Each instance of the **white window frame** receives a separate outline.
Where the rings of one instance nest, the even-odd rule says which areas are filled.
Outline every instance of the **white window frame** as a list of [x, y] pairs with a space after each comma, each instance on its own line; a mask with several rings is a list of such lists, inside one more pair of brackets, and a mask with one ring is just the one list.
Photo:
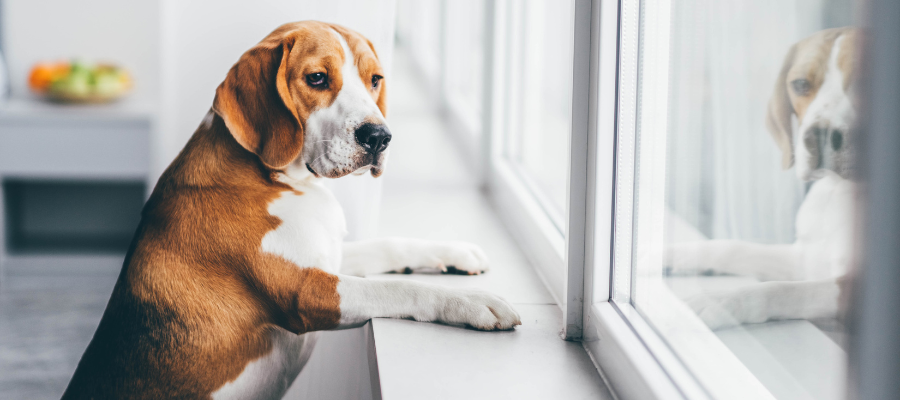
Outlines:
[[[586, 238], [584, 250], [587, 255], [583, 264], [584, 320], [583, 345], [619, 395], [624, 398], [647, 399], [702, 399], [710, 398], [665, 343], [630, 303], [633, 283], [629, 268], [614, 273], [614, 263], [631, 264], [635, 173], [635, 130], [637, 122], [637, 104], [640, 20], [640, 0], [594, 0], [592, 12], [591, 85], [596, 90], [591, 94], [590, 127], [587, 131], [591, 151], [583, 168], [593, 173], [593, 179], [588, 180], [590, 201], [586, 220], [596, 225], [585, 225]], [[578, 269], [578, 265], [571, 264], [570, 270]]]
[[488, 39], [486, 43], [487, 62], [485, 79], [487, 83], [483, 125], [487, 139], [487, 151], [485, 163], [488, 169], [486, 184], [487, 192], [499, 215], [530, 260], [558, 304], [565, 304], [566, 288], [565, 237], [548, 211], [545, 200], [541, 199], [531, 183], [505, 155], [505, 137], [508, 110], [506, 100], [512, 78], [507, 77], [509, 69], [509, 21], [507, 17], [510, 8], [514, 6], [510, 0], [495, 0], [488, 3], [487, 21], [489, 25], [485, 29]]
[[[584, 292], [584, 319], [583, 344], [616, 390], [624, 398], [705, 399], [713, 398], [764, 399], [773, 397], [751, 372], [686, 308], [662, 285], [652, 291], [657, 298], [646, 316], [633, 306], [633, 294], [638, 286], [631, 272], [636, 268], [648, 268], [634, 259], [635, 242], [660, 245], [662, 239], [648, 236], [663, 232], [659, 225], [664, 209], [661, 198], [648, 192], [664, 185], [665, 150], [667, 96], [664, 91], [668, 86], [668, 39], [671, 0], [594, 0], [592, 10], [591, 87], [589, 127], [586, 131], [591, 150], [583, 166], [573, 162], [572, 169], [581, 168], [591, 172], [586, 184], [588, 204], [584, 219], [596, 225], [585, 224], [585, 262], [579, 265], [570, 257], [569, 274], [576, 274], [579, 267], [584, 268], [583, 286], [568, 290]], [[694, 349], [690, 357], [681, 359], [673, 349]], [[642, 134], [651, 138], [642, 146], [638, 146], [638, 125]], [[672, 323], [653, 327], [647, 322], [650, 315], [658, 325], [663, 318]], [[643, 156], [656, 162], [637, 163]], [[647, 193], [636, 200], [636, 190]], [[660, 265], [662, 260], [651, 260], [651, 266]], [[643, 219], [635, 220], [636, 215], [643, 215]], [[639, 171], [642, 181], [635, 179]], [[577, 182], [570, 177], [570, 186]]]
[[[510, 12], [516, 9], [515, 0], [485, 1], [484, 91], [481, 126], [472, 125], [469, 114], [447, 90], [447, 82], [433, 82], [440, 89], [438, 100], [445, 118], [455, 127], [453, 138], [475, 166], [483, 171], [486, 191], [496, 210], [534, 266], [563, 312], [562, 334], [566, 340], [581, 341], [605, 378], [621, 398], [650, 399], [767, 398], [768, 392], [724, 346], [694, 317], [696, 335], [679, 335], [674, 342], [708, 353], [689, 364], [671, 349], [673, 335], [650, 325], [631, 301], [635, 285], [631, 272], [635, 209], [660, 208], [659, 201], [635, 203], [637, 151], [646, 152], [636, 146], [638, 123], [643, 129], [652, 124], [654, 135], [665, 135], [665, 119], [638, 121], [640, 45], [654, 47], [647, 61], [655, 67], [642, 73], [648, 87], [667, 87], [668, 0], [572, 0], [573, 36], [572, 85], [567, 204], [563, 226], [537, 188], [508, 156], [506, 142], [512, 123], [508, 100], [518, 81], [511, 75], [514, 47]], [[664, 38], [641, 43], [641, 4], [648, 5], [653, 12], [644, 17], [656, 19], [647, 25], [647, 38]], [[446, 69], [447, 16], [441, 17], [441, 67]], [[667, 307], [673, 302], [659, 301], [663, 314], [690, 310]], [[642, 177], [648, 171], [659, 179], [665, 172], [642, 166]], [[666, 106], [664, 99], [642, 105], [664, 110]], [[685, 319], [675, 313], [676, 324]], [[475, 128], [489, 134], [475, 135]], [[658, 231], [651, 225], [643, 231]], [[663, 145], [652, 148], [658, 153]]]
[[[506, 158], [503, 133], [507, 130], [507, 108], [504, 100], [509, 88], [507, 39], [509, 32], [507, 12], [516, 0], [486, 0], [484, 6], [484, 68], [481, 119], [473, 124], [471, 113], [458, 97], [450, 92], [443, 73], [426, 70], [425, 65], [417, 65], [428, 86], [436, 96], [432, 99], [439, 108], [443, 117], [454, 133], [450, 137], [472, 167], [475, 178], [480, 181], [498, 213], [534, 266], [558, 304], [566, 304], [566, 245], [564, 227], [559, 226], [559, 216], [548, 213], [547, 201], [540, 198], [540, 193], [517, 166]], [[439, 71], [448, 67], [448, 24], [453, 23], [444, 11], [451, 0], [438, 0], [434, 6], [441, 11], [438, 26], [427, 27], [436, 30], [441, 46], [437, 51]], [[410, 32], [402, 31], [401, 36], [408, 41], [414, 56], [420, 56], [416, 38], [411, 36]], [[580, 312], [578, 317], [569, 320], [581, 321]]]
[[[748, 391], [738, 382], [718, 383], [703, 382], [688, 370], [659, 333], [629, 301], [634, 286], [626, 268], [615, 275], [615, 263], [630, 264], [633, 233], [636, 102], [641, 3], [666, 4], [673, 0], [573, 0], [574, 31], [572, 112], [567, 219], [564, 234], [554, 223], [531, 188], [504, 158], [503, 150], [505, 74], [507, 29], [505, 16], [511, 0], [487, 0], [485, 4], [484, 89], [482, 106], [481, 135], [454, 135], [466, 151], [498, 213], [547, 285], [564, 314], [563, 333], [566, 340], [579, 340], [620, 399], [692, 399], [725, 398], [722, 393], [738, 394], [727, 398], [758, 398], [759, 392]], [[862, 328], [869, 337], [894, 337], [880, 325], [862, 323]], [[465, 112], [453, 99], [443, 98], [441, 104], [446, 117]], [[861, 371], [866, 368], [877, 371], [885, 366], [870, 356], [855, 359]], [[613, 300], [613, 283], [617, 278], [628, 288]], [[896, 28], [894, 21], [888, 18], [878, 21], [880, 29]], [[474, 125], [469, 121], [458, 124], [470, 133]], [[873, 4], [882, 6], [893, 2], [876, 0]], [[887, 288], [884, 292], [891, 292], [890, 280], [883, 280]], [[892, 387], [889, 382], [866, 381]], [[882, 346], [887, 340], [869, 347]]]
[[587, 166], [595, 163], [595, 136], [588, 133], [595, 125], [591, 98], [597, 95], [596, 63], [590, 62], [596, 54], [592, 50], [599, 25], [592, 10], [600, 2], [589, 0], [573, 0], [572, 7], [574, 36], [571, 122], [569, 140], [569, 167], [567, 191], [567, 206], [562, 219], [548, 210], [547, 202], [514, 162], [506, 158], [504, 133], [508, 131], [507, 99], [513, 79], [508, 79], [510, 54], [509, 43], [510, 25], [507, 16], [514, 5], [512, 0], [494, 0], [488, 13], [489, 58], [488, 75], [484, 81], [489, 83], [484, 114], [484, 132], [491, 132], [487, 159], [488, 171], [487, 190], [496, 210], [536, 269], [564, 314], [563, 335], [568, 340], [581, 340], [585, 319], [585, 294], [590, 288], [585, 285], [594, 273], [585, 267], [592, 246], [586, 246], [593, 238], [593, 207], [595, 172]]
[[507, 101], [510, 86], [517, 80], [508, 78], [510, 54], [510, 29], [508, 15], [514, 5], [512, 0], [493, 0], [488, 13], [488, 46], [490, 53], [485, 82], [489, 82], [483, 126], [485, 132], [490, 132], [487, 160], [488, 169], [487, 192], [501, 218], [530, 260], [564, 314], [563, 334], [567, 340], [581, 340], [584, 323], [584, 310], [586, 243], [590, 239], [589, 218], [594, 207], [588, 207], [593, 191], [594, 174], [587, 167], [588, 160], [592, 161], [589, 130], [590, 98], [596, 85], [591, 85], [592, 0], [573, 0], [572, 7], [574, 37], [571, 122], [569, 140], [569, 166], [567, 198], [568, 206], [562, 218], [548, 210], [547, 200], [542, 198], [535, 186], [505, 154], [505, 132], [509, 131]]
[[[507, 80], [500, 79], [508, 69], [506, 13], [510, 0], [496, 0], [489, 14], [490, 49], [501, 49], [491, 55], [486, 82], [490, 82], [484, 128], [490, 135], [488, 190], [498, 212], [547, 285], [563, 312], [563, 334], [566, 340], [581, 341], [601, 372], [621, 398], [650, 399], [766, 398], [771, 396], [724, 346], [706, 345], [706, 341], [719, 342], [713, 337], [686, 338], [694, 347], [713, 348], [704, 357], [727, 365], [717, 378], [700, 381], [688, 369], [659, 333], [631, 303], [634, 284], [631, 274], [634, 229], [636, 146], [641, 8], [643, 2], [653, 7], [655, 24], [648, 24], [648, 38], [667, 34], [668, 0], [573, 0], [574, 35], [571, 132], [569, 147], [568, 204], [564, 233], [559, 231], [534, 190], [503, 155], [504, 110]], [[656, 41], [645, 45], [656, 46], [654, 54], [665, 54], [656, 70], [643, 75], [659, 80], [654, 85], [666, 85], [668, 41]], [[700, 363], [709, 371], [711, 363], [694, 362], [693, 369]], [[703, 325], [698, 330], [713, 336]], [[665, 120], [656, 124], [665, 129]], [[654, 106], [665, 108], [664, 101]]]

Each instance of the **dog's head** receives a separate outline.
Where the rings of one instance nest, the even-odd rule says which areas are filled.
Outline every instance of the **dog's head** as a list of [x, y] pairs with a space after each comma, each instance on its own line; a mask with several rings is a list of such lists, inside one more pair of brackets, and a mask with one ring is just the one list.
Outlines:
[[386, 90], [382, 68], [371, 43], [358, 33], [340, 26], [312, 21], [304, 21], [281, 26], [244, 54], [228, 73], [226, 79], [217, 89], [213, 109], [223, 120], [238, 143], [258, 156], [265, 165], [274, 169], [284, 169], [291, 166], [307, 169], [315, 175], [332, 178], [369, 171], [376, 177], [382, 173], [391, 133], [386, 125]]
[[[857, 116], [852, 94], [856, 33], [852, 28], [838, 28], [821, 31], [795, 44], [786, 57], [768, 107], [767, 126], [781, 150], [783, 167], [788, 168], [795, 163], [797, 176], [804, 181], [821, 178], [828, 169], [845, 178], [849, 178], [853, 172], [856, 138], [855, 120]], [[792, 117], [796, 117], [796, 129]]]

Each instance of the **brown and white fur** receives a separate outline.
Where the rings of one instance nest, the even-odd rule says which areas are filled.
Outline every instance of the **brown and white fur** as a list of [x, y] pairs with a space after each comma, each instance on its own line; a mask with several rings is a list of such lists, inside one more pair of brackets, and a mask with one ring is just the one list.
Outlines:
[[377, 316], [466, 325], [481, 330], [511, 329], [521, 321], [507, 301], [483, 291], [454, 289], [408, 281], [367, 280], [358, 276], [413, 267], [454, 268], [474, 274], [488, 269], [485, 254], [473, 244], [393, 238], [343, 244], [345, 222], [341, 207], [320, 180], [369, 171], [374, 177], [382, 174], [389, 132], [385, 123], [386, 89], [379, 61], [371, 43], [356, 32], [336, 25], [307, 21], [282, 25], [241, 57], [217, 90], [212, 109], [178, 157], [161, 176], [142, 213], [142, 219], [101, 322], [62, 398], [67, 399], [147, 398], [258, 399], [280, 398], [305, 364], [315, 341], [315, 331], [356, 327]]
[[794, 166], [799, 179], [813, 182], [796, 216], [796, 241], [791, 244], [760, 244], [734, 240], [713, 240], [672, 245], [668, 250], [667, 261], [672, 270], [710, 270], [715, 272], [755, 277], [765, 282], [726, 292], [712, 293], [688, 298], [687, 302], [708, 326], [715, 329], [739, 324], [784, 319], [836, 318], [847, 294], [846, 274], [851, 269], [856, 189], [852, 179], [856, 154], [855, 121], [857, 113], [852, 99], [854, 50], [857, 32], [850, 27], [821, 31], [795, 44], [787, 54], [769, 103], [767, 126], [781, 150], [783, 168]]

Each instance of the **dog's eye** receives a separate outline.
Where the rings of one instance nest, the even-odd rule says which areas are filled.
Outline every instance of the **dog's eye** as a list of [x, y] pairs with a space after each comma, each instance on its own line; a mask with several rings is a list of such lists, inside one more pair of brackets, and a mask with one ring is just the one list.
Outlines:
[[808, 95], [811, 88], [811, 85], [809, 81], [805, 79], [797, 79], [790, 82], [791, 86], [796, 95], [803, 96]]
[[314, 73], [306, 76], [306, 80], [309, 85], [315, 87], [319, 87], [325, 85], [327, 82], [327, 75], [324, 73]]
[[377, 75], [373, 75], [372, 78], [372, 87], [377, 89], [378, 85], [383, 78], [383, 76]]

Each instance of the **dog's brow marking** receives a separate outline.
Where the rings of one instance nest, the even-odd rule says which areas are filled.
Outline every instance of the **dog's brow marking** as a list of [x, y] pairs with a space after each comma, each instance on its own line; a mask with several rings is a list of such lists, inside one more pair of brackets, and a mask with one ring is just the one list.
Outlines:
[[838, 89], [841, 94], [843, 94], [843, 74], [838, 64], [838, 60], [841, 46], [841, 44], [845, 38], [843, 34], [836, 38], [831, 50], [829, 57], [828, 65], [824, 82], [823, 81], [822, 89], [829, 89], [831, 90]]
[[359, 78], [359, 72], [355, 62], [355, 58], [346, 39], [342, 35], [332, 28], [332, 33], [336, 35], [342, 47], [344, 54], [344, 64], [342, 67], [342, 72], [345, 84], [347, 83], [350, 74], [355, 77]]
[[[358, 101], [361, 99], [363, 104], [358, 105], [365, 114], [369, 114], [373, 109], [377, 110], [380, 116], [380, 110], [378, 110], [373, 99], [369, 95], [365, 85], [360, 76], [358, 67], [356, 64], [356, 60], [347, 40], [342, 35], [332, 28], [333, 34], [337, 35], [342, 47], [345, 58], [341, 72], [343, 76], [344, 87], [340, 88], [342, 92], [346, 90], [351, 93], [354, 99]], [[363, 115], [361, 121], [370, 116], [368, 115]]]
[[351, 62], [350, 60], [356, 61], [347, 41], [339, 32], [332, 28], [331, 31], [338, 39], [341, 44], [345, 57], [345, 62], [343, 67], [345, 68], [349, 65], [354, 65], [355, 67], [355, 62]]

